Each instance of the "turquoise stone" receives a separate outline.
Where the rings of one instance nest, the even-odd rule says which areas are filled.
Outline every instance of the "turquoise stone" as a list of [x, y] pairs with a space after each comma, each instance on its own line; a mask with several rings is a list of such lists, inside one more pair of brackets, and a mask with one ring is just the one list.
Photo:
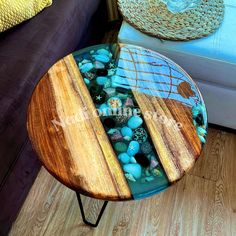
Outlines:
[[104, 63], [108, 63], [110, 61], [110, 57], [106, 55], [102, 54], [96, 54], [98, 55], [93, 55], [93, 58], [98, 61]]
[[118, 97], [121, 99], [126, 99], [128, 95], [126, 94], [124, 94], [118, 93], [117, 96]]
[[109, 69], [108, 72], [108, 76], [113, 76], [115, 74], [116, 70], [117, 69]]
[[81, 72], [84, 73], [91, 71], [94, 67], [92, 63], [85, 63], [87, 64], [83, 64], [80, 68]]
[[130, 163], [137, 163], [136, 159], [132, 156], [131, 158], [130, 156]]
[[111, 80], [109, 78], [104, 85], [105, 90], [106, 88], [110, 88], [111, 86]]
[[130, 156], [126, 153], [122, 153], [118, 155], [118, 159], [124, 164], [128, 164], [130, 161]]
[[100, 105], [99, 110], [100, 114], [104, 116], [108, 116], [109, 114], [110, 109], [107, 104], [104, 103]]
[[136, 163], [137, 164], [133, 163], [135, 164], [126, 164], [123, 166], [123, 170], [127, 173], [132, 175], [135, 179], [139, 179], [141, 177], [142, 171], [141, 167], [140, 165]]
[[109, 97], [110, 97], [116, 94], [116, 89], [115, 88], [107, 87], [109, 88], [105, 88], [104, 90], [107, 94]]
[[128, 148], [127, 153], [129, 156], [133, 156], [139, 152], [140, 146], [138, 142], [136, 141], [131, 141], [129, 144]]
[[152, 176], [147, 176], [149, 177], [145, 177], [145, 181], [150, 182], [154, 180], [154, 177]]
[[102, 48], [97, 50], [97, 54], [109, 56], [110, 58], [111, 54], [108, 50]]
[[138, 116], [132, 116], [128, 121], [128, 127], [132, 128], [130, 129], [135, 129], [141, 126], [143, 122], [142, 118]]
[[127, 179], [133, 182], [136, 182], [136, 179], [130, 174], [126, 173], [125, 176]]
[[101, 85], [105, 85], [108, 80], [108, 78], [106, 77], [100, 76], [96, 78], [96, 80], [97, 84]]
[[90, 80], [86, 78], [84, 78], [84, 81], [86, 85], [89, 85], [90, 84]]
[[121, 131], [121, 132], [124, 137], [128, 137], [132, 138], [133, 134], [133, 133], [132, 129], [126, 126], [122, 128]]
[[119, 130], [117, 129], [114, 128], [110, 129], [106, 132], [109, 134], [113, 134], [117, 132]]
[[201, 127], [197, 127], [197, 131], [199, 135], [206, 135], [207, 133], [206, 129], [205, 129]]
[[201, 142], [205, 144], [206, 140], [203, 136], [199, 135], [199, 140], [200, 138]]
[[192, 113], [193, 123], [196, 128], [200, 141], [204, 144], [206, 141], [205, 137], [207, 133], [207, 116], [206, 109], [204, 105], [200, 103], [197, 103], [192, 109]]
[[81, 64], [86, 64], [91, 62], [91, 61], [87, 59], [83, 59], [81, 62]]

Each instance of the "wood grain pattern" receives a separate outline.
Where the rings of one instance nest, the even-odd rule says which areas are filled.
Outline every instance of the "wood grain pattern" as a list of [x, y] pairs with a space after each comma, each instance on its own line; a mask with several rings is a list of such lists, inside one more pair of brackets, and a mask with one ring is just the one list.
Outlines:
[[143, 113], [148, 112], [156, 113], [160, 116], [164, 117], [169, 120], [174, 120], [182, 125], [181, 130], [176, 126], [164, 124], [151, 119], [146, 120], [146, 123], [155, 146], [162, 164], [168, 177], [170, 182], [174, 182], [178, 180], [188, 171], [192, 168], [196, 160], [200, 155], [201, 149], [202, 147], [195, 128], [192, 122], [191, 113], [189, 108], [175, 101], [167, 100], [134, 92], [135, 97], [138, 103], [140, 108]]
[[[78, 236], [86, 235], [91, 236], [106, 235], [111, 236], [117, 235], [122, 236], [144, 236], [163, 235], [170, 236], [174, 235], [179, 236], [185, 235], [194, 236], [208, 236], [212, 235], [221, 236], [221, 235], [232, 236], [236, 235], [236, 185], [235, 181], [236, 177], [236, 135], [209, 128], [208, 142], [199, 162], [195, 165], [193, 173], [187, 174], [183, 179], [163, 193], [141, 201], [119, 202], [109, 203], [98, 228], [94, 229], [84, 225], [81, 218], [75, 193], [59, 183], [44, 169], [41, 170], [19, 215], [11, 231], [10, 236], [20, 235], [29, 236], [33, 235], [36, 236], [42, 235], [47, 236], [61, 235]], [[210, 165], [208, 165], [211, 161], [215, 162], [215, 168], [220, 170], [218, 177], [214, 174]], [[92, 203], [89, 199], [85, 199], [86, 212], [91, 211]], [[205, 175], [209, 177], [208, 172], [212, 173], [212, 178], [204, 178]], [[202, 169], [204, 162], [207, 166]]]
[[[55, 177], [68, 186], [85, 194], [93, 197], [111, 200], [115, 200], [132, 199], [131, 194], [126, 181], [115, 154], [109, 142], [99, 118], [94, 115], [96, 110], [88, 91], [82, 79], [72, 56], [70, 55], [60, 61], [53, 66], [39, 83], [32, 97], [28, 113], [28, 132], [35, 148], [45, 166]], [[52, 123], [54, 119], [58, 121], [72, 121], [68, 124], [61, 126], [57, 126], [57, 131]], [[81, 112], [86, 108], [86, 112]], [[74, 121], [76, 116], [77, 123]]]

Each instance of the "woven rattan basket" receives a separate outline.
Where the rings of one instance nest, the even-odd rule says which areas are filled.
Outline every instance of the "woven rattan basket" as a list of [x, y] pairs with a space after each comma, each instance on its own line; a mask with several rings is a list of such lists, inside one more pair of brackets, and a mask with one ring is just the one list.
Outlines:
[[118, 0], [119, 9], [125, 20], [133, 26], [139, 30], [149, 35], [164, 39], [173, 40], [181, 40], [183, 41], [200, 38], [208, 35], [212, 33], [219, 28], [223, 19], [224, 15], [224, 0], [202, 0], [201, 4], [197, 8], [181, 13], [176, 14], [172, 13], [168, 10], [166, 5], [158, 0]]

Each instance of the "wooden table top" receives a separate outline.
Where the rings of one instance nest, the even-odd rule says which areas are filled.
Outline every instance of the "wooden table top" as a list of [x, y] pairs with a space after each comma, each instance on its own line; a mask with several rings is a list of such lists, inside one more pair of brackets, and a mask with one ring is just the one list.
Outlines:
[[34, 148], [43, 164], [52, 175], [65, 185], [88, 196], [105, 200], [126, 200], [143, 198], [158, 193], [177, 181], [191, 168], [199, 157], [206, 139], [207, 129], [207, 115], [203, 99], [196, 85], [185, 71], [169, 59], [153, 51], [132, 45], [122, 44], [114, 44], [112, 45], [99, 45], [84, 49], [67, 56], [53, 65], [36, 86], [29, 105], [27, 126], [30, 139]]

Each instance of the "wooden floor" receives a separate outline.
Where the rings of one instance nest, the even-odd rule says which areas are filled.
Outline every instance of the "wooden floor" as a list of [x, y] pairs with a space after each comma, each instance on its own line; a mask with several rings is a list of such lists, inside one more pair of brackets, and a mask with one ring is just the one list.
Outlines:
[[[209, 129], [208, 140], [201, 157], [196, 164], [192, 171], [174, 186], [162, 193], [153, 197], [139, 201], [121, 202], [110, 202], [105, 211], [98, 228], [94, 229], [84, 225], [82, 221], [77, 200], [75, 193], [58, 182], [43, 168], [41, 170], [28, 196], [10, 233], [11, 236], [36, 236], [40, 235], [49, 236], [86, 236], [119, 236], [151, 236], [155, 235], [162, 236], [206, 236], [210, 235], [229, 236], [236, 236], [236, 134], [225, 132], [215, 129]], [[96, 202], [83, 198], [85, 207], [87, 213], [93, 213], [88, 215], [89, 219], [95, 219], [95, 213], [99, 211], [100, 202]], [[118, 30], [115, 30], [108, 33], [105, 37], [104, 43], [109, 42], [116, 42]]]
[[[96, 235], [100, 236], [107, 235], [135, 236], [158, 235], [205, 236], [209, 235], [230, 236], [236, 235], [236, 134], [229, 133], [214, 129], [210, 129], [207, 143], [201, 157], [191, 172], [174, 186], [162, 193], [153, 197], [139, 201], [121, 202], [113, 202], [109, 203], [98, 228], [94, 229], [84, 225], [82, 221], [75, 193], [58, 182], [43, 168], [41, 170], [15, 223], [12, 228], [10, 235], [25, 236], [35, 236], [39, 235], [52, 236], [64, 235], [69, 236], [74, 235], [78, 236], [83, 235]], [[88, 213], [93, 212], [88, 217], [94, 220], [94, 214], [98, 209], [99, 202], [94, 203], [86, 198], [85, 206]]]

